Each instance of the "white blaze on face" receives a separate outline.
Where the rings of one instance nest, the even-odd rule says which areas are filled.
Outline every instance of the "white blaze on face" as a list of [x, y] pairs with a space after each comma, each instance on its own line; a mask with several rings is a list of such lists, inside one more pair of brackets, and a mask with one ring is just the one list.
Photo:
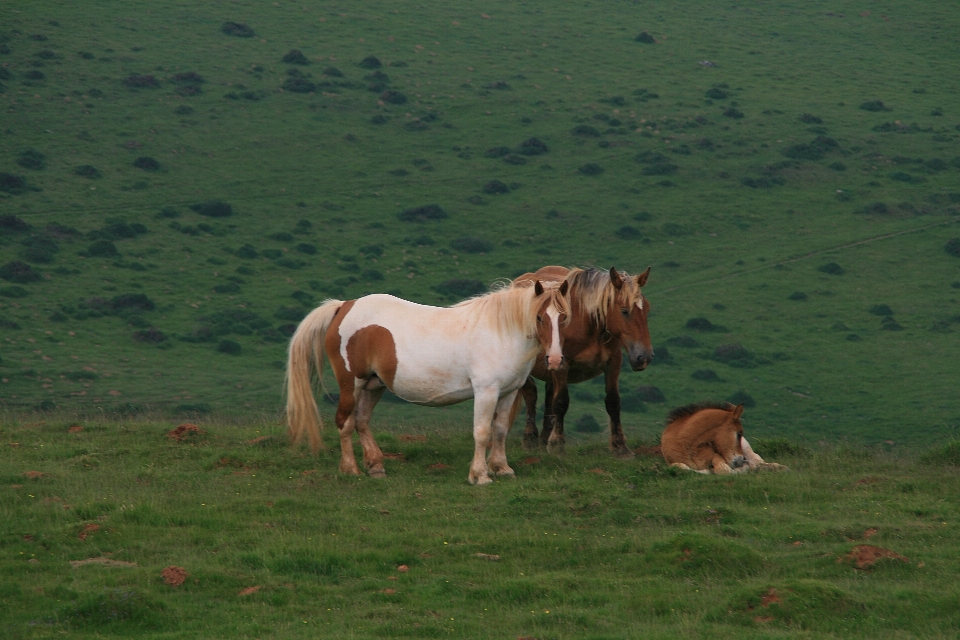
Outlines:
[[547, 309], [545, 313], [550, 318], [551, 324], [551, 336], [550, 345], [546, 352], [548, 370], [556, 370], [561, 366], [563, 359], [560, 340], [559, 313], [555, 306], [552, 303]]

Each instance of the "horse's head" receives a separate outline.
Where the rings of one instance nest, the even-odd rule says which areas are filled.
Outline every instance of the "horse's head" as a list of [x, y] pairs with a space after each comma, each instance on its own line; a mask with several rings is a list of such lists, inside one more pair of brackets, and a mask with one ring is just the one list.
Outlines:
[[740, 420], [745, 405], [739, 404], [729, 410], [726, 420], [717, 431], [715, 439], [715, 447], [732, 469], [737, 469], [747, 464], [743, 449], [743, 428]]
[[616, 337], [620, 339], [627, 352], [630, 364], [634, 371], [644, 370], [651, 362], [654, 355], [648, 327], [649, 304], [640, 289], [647, 283], [650, 271], [650, 266], [644, 272], [636, 276], [623, 276], [614, 268], [610, 268], [610, 282], [616, 293], [610, 299], [606, 315], [606, 330]]
[[568, 284], [565, 280], [557, 287], [546, 287], [538, 280], [534, 285], [537, 324], [536, 337], [543, 352], [548, 370], [554, 371], [565, 365], [562, 349], [563, 343], [560, 328], [568, 322], [570, 316], [569, 303], [567, 299]]

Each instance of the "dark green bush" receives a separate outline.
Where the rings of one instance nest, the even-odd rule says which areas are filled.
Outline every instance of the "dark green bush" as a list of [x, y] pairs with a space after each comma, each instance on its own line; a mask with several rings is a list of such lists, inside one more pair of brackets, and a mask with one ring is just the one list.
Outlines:
[[892, 316], [893, 314], [892, 308], [886, 304], [879, 304], [873, 305], [869, 308], [869, 313], [873, 315], [882, 316]]
[[89, 246], [85, 254], [90, 257], [104, 257], [108, 258], [121, 256], [113, 242], [106, 240], [99, 240], [89, 245]]
[[751, 395], [742, 390], [739, 390], [727, 398], [726, 401], [735, 405], [743, 404], [747, 408], [751, 408], [756, 406], [756, 402]]
[[0, 266], [0, 278], [12, 282], [20, 284], [25, 284], [41, 280], [42, 278], [41, 274], [33, 269], [30, 265], [20, 261], [13, 261]]
[[158, 171], [161, 167], [160, 163], [154, 158], [147, 156], [140, 156], [133, 163], [134, 167], [147, 171]]
[[690, 377], [696, 380], [701, 381], [719, 381], [720, 379], [716, 372], [710, 369], [701, 369], [693, 372]]
[[594, 176], [599, 175], [605, 171], [600, 165], [593, 163], [588, 163], [579, 167], [577, 170], [580, 174], [587, 176]]
[[599, 130], [594, 127], [587, 125], [582, 125], [582, 124], [575, 127], [571, 130], [571, 133], [576, 136], [585, 137], [598, 137], [601, 135]]
[[223, 23], [221, 26], [221, 32], [228, 35], [247, 38], [252, 37], [256, 35], [253, 29], [244, 23], [228, 22]]
[[847, 271], [838, 264], [834, 262], [830, 262], [820, 266], [817, 269], [817, 271], [831, 275], [842, 275]]
[[718, 328], [714, 324], [704, 317], [696, 317], [688, 320], [685, 327], [696, 331], [707, 332], [716, 330]]
[[[637, 395], [642, 401], [650, 403], [666, 403], [666, 398], [664, 394], [658, 387], [651, 385], [640, 385], [636, 391]], [[660, 356], [659, 351], [656, 357]]]
[[788, 296], [788, 299], [796, 301], [804, 301], [808, 299], [808, 295], [803, 292], [794, 292]]
[[431, 288], [438, 293], [449, 299], [462, 299], [485, 293], [487, 288], [481, 280], [456, 278], [447, 280]]
[[944, 250], [949, 254], [956, 257], [960, 257], [960, 238], [951, 238], [944, 246]]
[[317, 85], [304, 77], [289, 76], [282, 85], [282, 88], [286, 91], [297, 93], [312, 93], [317, 91]]
[[577, 419], [574, 426], [574, 431], [580, 433], [598, 433], [602, 431], [602, 427], [593, 415], [588, 414], [584, 414]]
[[725, 100], [728, 96], [727, 92], [719, 88], [715, 87], [705, 92], [706, 98], [713, 100]]
[[25, 177], [5, 172], [0, 172], [0, 191], [16, 195], [21, 194], [27, 190], [27, 185]]
[[401, 221], [416, 222], [422, 222], [430, 220], [441, 220], [447, 218], [449, 214], [436, 204], [429, 204], [405, 210], [397, 215]]
[[548, 152], [548, 147], [544, 142], [534, 137], [532, 137], [520, 143], [518, 150], [521, 154], [530, 156], [541, 155]]
[[482, 186], [482, 192], [489, 195], [504, 194], [510, 191], [509, 187], [503, 182], [499, 180], [491, 180]]
[[199, 214], [209, 217], [227, 217], [233, 215], [232, 206], [228, 203], [217, 200], [189, 205], [189, 208]]
[[371, 55], [366, 57], [358, 63], [358, 66], [365, 69], [378, 69], [383, 66], [381, 61], [376, 57]]
[[465, 236], [454, 239], [449, 245], [455, 250], [466, 253], [488, 253], [494, 249], [494, 245], [490, 242], [480, 238], [469, 236]]
[[20, 153], [17, 159], [17, 164], [25, 168], [33, 170], [43, 170], [46, 166], [46, 158], [44, 154], [32, 148], [28, 148]]
[[216, 347], [216, 352], [223, 353], [230, 355], [239, 355], [242, 351], [242, 346], [238, 343], [232, 340], [221, 340]]
[[281, 61], [288, 64], [309, 65], [310, 63], [309, 59], [298, 49], [292, 49], [280, 59]]
[[92, 165], [82, 165], [75, 168], [74, 174], [78, 176], [90, 179], [98, 179], [102, 177], [100, 171]]
[[889, 111], [890, 110], [882, 101], [878, 100], [873, 100], [869, 101], [865, 101], [858, 106], [862, 110], [873, 112]]

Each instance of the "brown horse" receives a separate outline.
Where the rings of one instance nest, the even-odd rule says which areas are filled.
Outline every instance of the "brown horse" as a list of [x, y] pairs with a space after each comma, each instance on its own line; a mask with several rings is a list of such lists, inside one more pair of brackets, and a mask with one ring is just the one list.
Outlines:
[[743, 434], [741, 419], [744, 406], [725, 403], [697, 403], [675, 409], [668, 415], [666, 428], [661, 438], [662, 455], [671, 466], [704, 474], [720, 474], [741, 473], [758, 469], [781, 470], [786, 468], [775, 463], [767, 463], [753, 451]]
[[605, 403], [610, 425], [610, 446], [617, 457], [632, 458], [635, 454], [627, 447], [620, 418], [619, 378], [623, 356], [622, 349], [626, 349], [631, 367], [636, 371], [645, 369], [654, 357], [647, 324], [649, 305], [641, 291], [649, 276], [650, 268], [635, 277], [612, 268], [608, 271], [597, 269], [569, 269], [557, 266], [547, 266], [534, 273], [525, 274], [514, 280], [514, 287], [526, 287], [537, 281], [569, 283], [570, 322], [561, 328], [566, 366], [551, 372], [538, 360], [530, 376], [546, 382], [543, 430], [538, 434], [536, 424], [537, 387], [531, 377], [521, 390], [527, 411], [523, 444], [528, 450], [541, 444], [552, 450], [562, 450], [564, 442], [564, 417], [569, 405], [568, 384], [579, 383], [604, 373], [606, 390]]

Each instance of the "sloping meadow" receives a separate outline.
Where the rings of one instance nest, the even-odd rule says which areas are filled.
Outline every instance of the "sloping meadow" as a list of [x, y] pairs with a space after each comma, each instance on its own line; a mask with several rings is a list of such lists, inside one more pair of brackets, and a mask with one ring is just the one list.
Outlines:
[[[304, 314], [323, 300], [385, 291], [430, 304], [446, 304], [483, 291], [493, 282], [548, 264], [616, 266], [635, 274], [652, 264], [650, 324], [657, 355], [650, 370], [623, 378], [627, 437], [653, 436], [669, 407], [710, 398], [746, 401], [748, 431], [767, 437], [926, 443], [956, 430], [960, 415], [954, 402], [960, 252], [956, 219], [960, 197], [960, 104], [946, 81], [959, 75], [951, 46], [959, 12], [931, 1], [884, 13], [842, 2], [829, 10], [801, 2], [753, 8], [705, 3], [668, 6], [626, 3], [539, 8], [500, 2], [478, 9], [431, 2], [411, 9], [379, 4], [166, 7], [133, 2], [73, 8], [36, 1], [6, 15], [0, 34], [0, 99], [5, 115], [0, 147], [0, 402], [11, 410], [134, 413], [154, 409], [186, 416], [271, 410], [279, 407], [286, 340]], [[602, 387], [588, 383], [575, 389], [570, 421], [603, 422]], [[390, 404], [383, 413], [420, 421], [423, 411]], [[464, 420], [470, 408], [447, 414]]]

